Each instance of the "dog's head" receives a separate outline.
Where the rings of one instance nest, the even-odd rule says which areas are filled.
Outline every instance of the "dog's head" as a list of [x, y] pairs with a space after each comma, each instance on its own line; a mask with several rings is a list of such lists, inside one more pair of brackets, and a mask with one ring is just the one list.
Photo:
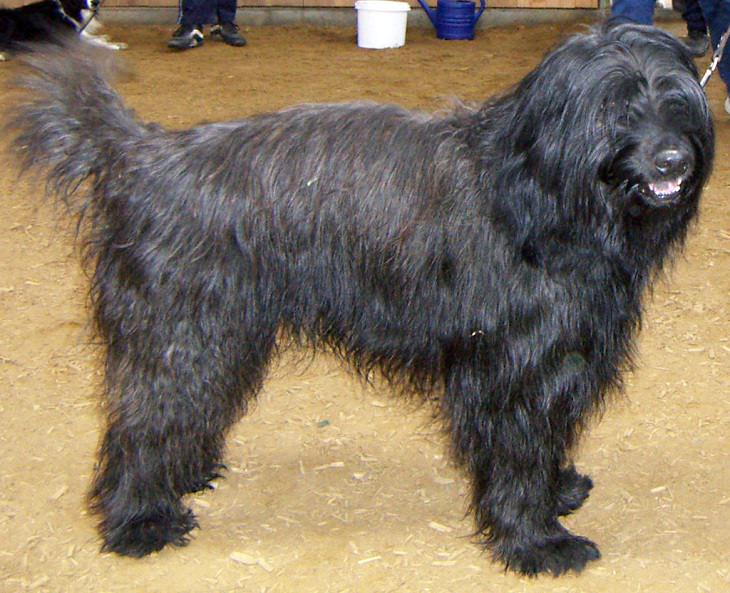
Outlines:
[[671, 207], [698, 194], [710, 171], [714, 152], [714, 136], [711, 116], [705, 95], [699, 84], [695, 66], [684, 45], [674, 38], [660, 30], [625, 26], [608, 30], [607, 35], [617, 47], [625, 46], [624, 60], [618, 64], [609, 78], [614, 83], [607, 87], [603, 98], [603, 120], [608, 136], [608, 152], [600, 170], [601, 180], [612, 186], [616, 186], [649, 207]]
[[520, 124], [523, 131], [520, 142], [539, 168], [550, 169], [545, 181], [564, 185], [574, 183], [585, 189], [587, 183], [599, 189], [595, 194], [607, 196], [613, 209], [624, 206], [643, 212], [673, 207], [695, 201], [710, 171], [714, 152], [714, 135], [710, 111], [693, 62], [684, 45], [671, 35], [656, 28], [633, 25], [604, 25], [586, 34], [571, 38], [553, 52], [522, 83], [523, 96], [531, 96], [532, 104], [524, 106], [528, 117]]

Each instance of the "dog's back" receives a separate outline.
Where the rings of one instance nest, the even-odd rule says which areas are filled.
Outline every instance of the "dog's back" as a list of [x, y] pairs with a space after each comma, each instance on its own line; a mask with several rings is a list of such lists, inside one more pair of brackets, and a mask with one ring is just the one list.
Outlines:
[[[138, 122], [107, 83], [103, 54], [72, 43], [67, 50], [50, 50], [30, 61], [37, 72], [28, 83], [36, 101], [21, 108], [14, 125], [20, 132], [14, 144], [24, 165], [48, 171], [48, 185], [74, 210], [94, 217], [96, 234], [104, 233], [104, 242], [122, 244], [131, 233], [161, 247], [147, 251], [151, 258], [167, 252], [183, 267], [203, 260], [208, 252], [225, 248], [239, 261], [237, 274], [250, 273], [250, 283], [274, 283], [292, 299], [276, 313], [288, 329], [318, 342], [330, 342], [320, 331], [325, 324], [336, 334], [364, 335], [366, 331], [352, 326], [368, 322], [358, 311], [365, 293], [374, 313], [380, 309], [392, 325], [386, 332], [408, 334], [424, 316], [410, 306], [418, 294], [468, 281], [454, 255], [443, 250], [458, 235], [471, 251], [491, 233], [479, 219], [476, 160], [465, 148], [463, 117], [471, 117], [468, 111], [441, 117], [415, 112], [394, 106], [360, 103], [336, 105], [308, 105], [234, 122], [208, 125], [173, 133]], [[458, 320], [436, 299], [427, 318], [447, 333]], [[432, 333], [424, 327], [418, 352], [405, 357], [436, 358]], [[83, 197], [73, 190], [91, 175], [104, 190]], [[471, 292], [464, 296], [465, 308], [476, 307], [481, 295]], [[351, 349], [371, 353], [377, 345], [364, 343]], [[400, 364], [384, 350], [383, 359]], [[178, 230], [193, 222], [184, 236]], [[488, 256], [499, 260], [502, 249]], [[479, 234], [465, 231], [481, 225]], [[434, 367], [434, 359], [418, 366]], [[264, 228], [268, 241], [259, 241]], [[335, 288], [346, 283], [352, 290]]]
[[[175, 150], [175, 158], [168, 159], [169, 175], [194, 176], [213, 200], [228, 183], [219, 162], [229, 163], [239, 176], [236, 182], [252, 204], [264, 194], [283, 226], [293, 217], [320, 215], [319, 207], [336, 199], [341, 210], [350, 210], [353, 227], [385, 227], [386, 220], [402, 213], [404, 195], [409, 199], [407, 207], [412, 210], [421, 202], [443, 196], [442, 188], [426, 184], [424, 170], [434, 171], [434, 178], [450, 185], [455, 175], [451, 167], [439, 166], [445, 151], [451, 157], [463, 147], [463, 131], [449, 124], [456, 116], [438, 117], [393, 106], [361, 103], [334, 105], [306, 105], [232, 122], [203, 125], [181, 132], [167, 132], [158, 126], [141, 123], [107, 82], [114, 69], [109, 52], [90, 48], [70, 38], [57, 47], [48, 47], [26, 60], [34, 73], [23, 82], [35, 100], [24, 104], [9, 125], [19, 133], [14, 144], [23, 165], [50, 171], [50, 187], [58, 189], [74, 187], [90, 174], [108, 176], [115, 162], [124, 162], [129, 170], [143, 171], [146, 166], [161, 167], [160, 154]], [[294, 193], [310, 208], [308, 212], [289, 212], [284, 206]], [[460, 171], [466, 184], [473, 178], [474, 170]], [[475, 166], [472, 157], [463, 159], [464, 167]], [[177, 195], [178, 207], [184, 205], [187, 195]], [[277, 168], [275, 163], [289, 163], [289, 167]], [[439, 215], [447, 215], [445, 203]], [[200, 193], [195, 183], [190, 191]], [[430, 212], [439, 205], [428, 204]]]

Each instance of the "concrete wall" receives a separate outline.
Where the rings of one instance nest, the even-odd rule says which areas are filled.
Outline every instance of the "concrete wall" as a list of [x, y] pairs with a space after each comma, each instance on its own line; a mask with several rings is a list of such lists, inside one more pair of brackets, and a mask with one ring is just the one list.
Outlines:
[[[356, 14], [354, 8], [316, 8], [312, 7], [292, 8], [275, 7], [263, 8], [242, 6], [237, 11], [237, 21], [248, 26], [305, 24], [329, 26], [355, 26]], [[514, 24], [534, 24], [550, 22], [595, 22], [607, 17], [610, 13], [610, 9], [606, 7], [595, 9], [487, 9], [478, 24], [478, 28], [484, 28]], [[179, 12], [175, 7], [141, 8], [118, 8], [104, 6], [101, 13], [102, 19], [106, 22], [145, 24], [168, 24], [175, 23]], [[408, 27], [431, 27], [430, 22], [421, 8], [416, 8], [408, 14]], [[679, 13], [659, 7], [654, 15], [657, 21], [675, 20], [680, 18]]]
[[[262, 8], [240, 7], [237, 12], [237, 21], [248, 26], [305, 24], [333, 26], [348, 26], [356, 24], [356, 13], [354, 8]], [[478, 23], [478, 27], [499, 26], [516, 23], [564, 22], [579, 20], [587, 22], [598, 20], [607, 14], [605, 10], [589, 9], [488, 9]], [[109, 8], [103, 7], [101, 13], [101, 19], [106, 22], [145, 24], [159, 24], [174, 23], [178, 15], [178, 8]], [[421, 8], [411, 10], [408, 16], [408, 27], [431, 27], [430, 22]]]

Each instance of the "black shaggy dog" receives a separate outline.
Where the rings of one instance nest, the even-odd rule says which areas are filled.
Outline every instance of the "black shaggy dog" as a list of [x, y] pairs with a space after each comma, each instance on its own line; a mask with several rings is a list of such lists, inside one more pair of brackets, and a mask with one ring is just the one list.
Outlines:
[[46, 169], [50, 189], [81, 217], [93, 279], [91, 293], [97, 329], [106, 347], [106, 400], [108, 419], [90, 500], [100, 519], [105, 549], [136, 557], [186, 542], [197, 521], [181, 497], [206, 487], [221, 469], [225, 435], [259, 390], [280, 337], [333, 350], [365, 374], [377, 368], [399, 388], [418, 391], [437, 403], [457, 460], [471, 474], [473, 509], [480, 541], [510, 568], [525, 574], [579, 570], [600, 555], [595, 544], [564, 529], [558, 518], [580, 507], [593, 484], [575, 470], [569, 453], [587, 419], [621, 383], [621, 371], [630, 365], [633, 338], [640, 322], [643, 294], [669, 256], [682, 244], [711, 167], [714, 141], [710, 114], [692, 60], [681, 43], [657, 29], [626, 25], [598, 28], [568, 39], [512, 90], [478, 107], [435, 116], [377, 104], [313, 105], [174, 133], [138, 121], [107, 84], [105, 69], [77, 47], [74, 61], [52, 50], [31, 60], [35, 70], [25, 84], [33, 93], [14, 118], [14, 148], [25, 166]]

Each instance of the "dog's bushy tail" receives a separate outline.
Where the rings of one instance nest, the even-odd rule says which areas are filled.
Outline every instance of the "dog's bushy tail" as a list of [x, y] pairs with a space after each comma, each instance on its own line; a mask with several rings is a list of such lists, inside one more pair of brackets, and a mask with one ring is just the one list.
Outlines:
[[6, 131], [13, 138], [11, 148], [20, 162], [23, 171], [42, 169], [47, 180], [47, 191], [58, 196], [73, 210], [82, 209], [84, 204], [74, 204], [72, 199], [78, 186], [88, 178], [108, 170], [110, 161], [120, 157], [126, 140], [131, 140], [145, 134], [145, 128], [125, 106], [109, 82], [119, 69], [111, 53], [74, 39], [66, 38], [56, 44], [34, 47], [23, 60], [29, 72], [15, 83], [20, 90], [20, 102], [6, 123]]

